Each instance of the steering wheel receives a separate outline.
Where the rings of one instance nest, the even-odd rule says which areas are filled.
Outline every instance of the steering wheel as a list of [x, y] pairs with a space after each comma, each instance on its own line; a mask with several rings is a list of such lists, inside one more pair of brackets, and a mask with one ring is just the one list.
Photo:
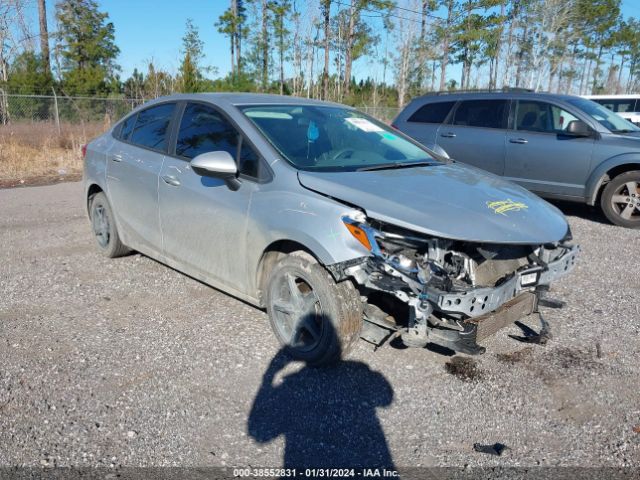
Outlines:
[[353, 153], [356, 151], [352, 148], [347, 148], [342, 148], [328, 158], [332, 161], [332, 162], [337, 160], [341, 157], [350, 152]]

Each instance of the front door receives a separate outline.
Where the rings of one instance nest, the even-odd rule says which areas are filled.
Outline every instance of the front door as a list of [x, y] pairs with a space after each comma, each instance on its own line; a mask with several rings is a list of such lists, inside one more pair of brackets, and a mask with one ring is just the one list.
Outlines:
[[557, 106], [547, 102], [527, 100], [519, 100], [516, 105], [515, 116], [515, 129], [507, 132], [507, 147], [505, 177], [537, 193], [575, 197], [583, 197], [589, 173], [594, 142], [594, 137], [575, 137], [566, 133], [569, 123], [578, 120], [576, 116]]
[[134, 248], [145, 251], [160, 252], [162, 244], [158, 212], [158, 178], [161, 171], [168, 141], [169, 128], [176, 105], [173, 102], [150, 107], [127, 119], [120, 132], [120, 137], [116, 140], [107, 155], [107, 185], [108, 195], [118, 222], [124, 243]]
[[189, 161], [200, 154], [213, 151], [228, 151], [236, 160], [257, 161], [257, 157], [234, 127], [213, 107], [199, 103], [188, 103], [182, 116], [177, 135], [175, 154], [166, 158], [160, 175], [159, 190], [160, 217], [165, 257], [187, 272], [212, 283], [222, 284], [243, 293], [246, 288], [246, 264], [245, 255], [247, 215], [251, 197], [258, 184], [249, 180], [243, 180], [238, 190], [232, 190], [220, 179], [198, 175], [192, 170]]

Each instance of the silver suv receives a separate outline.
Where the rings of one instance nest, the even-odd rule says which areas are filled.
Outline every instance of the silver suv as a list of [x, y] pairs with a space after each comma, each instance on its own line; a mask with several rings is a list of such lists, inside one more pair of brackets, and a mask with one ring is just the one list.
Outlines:
[[165, 97], [140, 107], [86, 147], [84, 177], [87, 208], [99, 250], [111, 258], [135, 250], [268, 311], [274, 334], [295, 357], [318, 365], [341, 358], [359, 336], [379, 345], [395, 334], [409, 346], [423, 346], [430, 342], [470, 354], [485, 350], [476, 343], [514, 320], [537, 315], [538, 302], [553, 281], [573, 269], [577, 254], [566, 220], [556, 208], [522, 188], [474, 168], [450, 163], [389, 127], [349, 107], [293, 97], [243, 94], [202, 94]]
[[511, 180], [544, 197], [581, 202], [591, 205], [599, 204], [607, 218], [613, 223], [630, 228], [640, 228], [640, 128], [593, 101], [574, 96], [515, 91], [504, 92], [435, 94], [415, 98], [392, 123], [396, 128], [422, 143], [458, 161], [478, 167]]

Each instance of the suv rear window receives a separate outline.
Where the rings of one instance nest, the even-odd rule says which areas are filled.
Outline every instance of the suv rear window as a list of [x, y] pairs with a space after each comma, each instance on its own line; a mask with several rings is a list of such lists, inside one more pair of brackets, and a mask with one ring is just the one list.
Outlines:
[[151, 107], [138, 113], [134, 129], [129, 140], [134, 144], [157, 150], [165, 151], [167, 143], [167, 131], [175, 108], [175, 104], [171, 103]]
[[468, 100], [462, 102], [457, 108], [454, 114], [453, 123], [455, 125], [476, 127], [502, 129], [507, 129], [508, 100]]
[[602, 105], [612, 111], [619, 113], [628, 113], [637, 112], [636, 99], [593, 99], [593, 101]]
[[423, 123], [431, 123], [440, 124], [444, 122], [455, 103], [452, 101], [445, 102], [429, 103], [421, 107], [409, 117], [408, 122]]

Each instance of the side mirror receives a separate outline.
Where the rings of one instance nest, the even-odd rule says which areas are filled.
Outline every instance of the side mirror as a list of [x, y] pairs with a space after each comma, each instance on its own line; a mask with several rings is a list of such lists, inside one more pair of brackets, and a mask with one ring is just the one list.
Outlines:
[[568, 125], [566, 130], [567, 134], [579, 137], [588, 137], [592, 135], [592, 131], [590, 127], [584, 122], [580, 120], [572, 120]]
[[228, 187], [233, 190], [237, 190], [240, 185], [240, 181], [236, 178], [237, 174], [237, 166], [232, 156], [227, 151], [215, 151], [203, 153], [197, 156], [190, 161], [191, 167], [196, 174], [203, 176], [218, 178], [224, 180]]

